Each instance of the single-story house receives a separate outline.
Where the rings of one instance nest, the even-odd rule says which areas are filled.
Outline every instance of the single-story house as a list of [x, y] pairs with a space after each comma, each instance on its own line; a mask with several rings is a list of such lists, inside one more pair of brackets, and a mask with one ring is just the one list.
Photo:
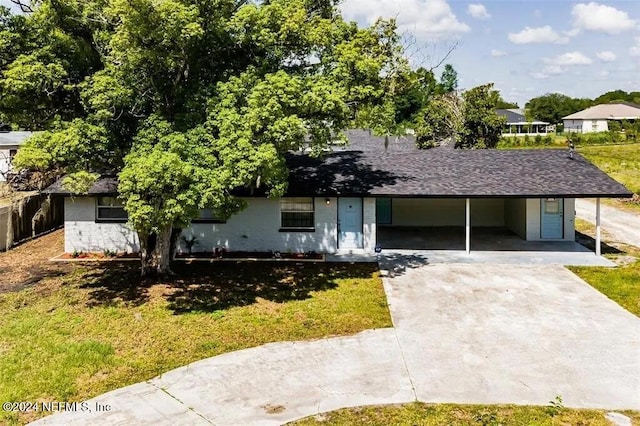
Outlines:
[[533, 121], [528, 121], [525, 116], [525, 111], [522, 109], [496, 109], [495, 111], [497, 114], [506, 118], [506, 124], [502, 133], [504, 135], [523, 135], [527, 134], [531, 135], [546, 134], [553, 130], [549, 126], [550, 123], [534, 119]]
[[11, 169], [11, 161], [23, 143], [33, 134], [32, 132], [18, 131], [15, 132], [11, 131], [0, 131], [0, 182], [6, 181], [6, 175]]
[[[367, 131], [348, 131], [349, 145], [335, 148], [321, 158], [314, 158], [303, 152], [293, 152], [286, 156], [291, 175], [288, 190], [284, 198], [270, 199], [258, 194], [245, 195], [249, 207], [223, 222], [210, 210], [204, 210], [182, 234], [187, 239], [194, 238], [198, 241], [193, 251], [212, 251], [218, 248], [233, 251], [264, 251], [333, 253], [347, 251], [373, 252], [376, 247], [401, 249], [404, 239], [396, 236], [419, 229], [436, 230], [448, 229], [461, 239], [461, 248], [471, 250], [471, 230], [480, 228], [509, 230], [525, 241], [574, 241], [574, 203], [576, 198], [631, 197], [630, 191], [578, 154], [556, 149], [514, 150], [457, 150], [447, 147], [425, 150], [416, 149], [413, 137], [392, 138], [385, 144], [385, 138], [374, 137]], [[127, 216], [116, 196], [117, 178], [100, 178], [85, 196], [70, 194], [58, 181], [48, 189], [49, 193], [65, 196], [65, 251], [95, 251], [109, 250], [136, 252], [139, 247], [137, 236], [126, 224]], [[409, 247], [431, 249], [426, 242], [424, 247]]]
[[563, 116], [564, 130], [566, 132], [587, 133], [608, 131], [608, 121], [613, 120], [618, 121], [627, 120], [631, 121], [640, 119], [640, 106], [628, 103], [614, 103], [612, 104], [603, 104], [597, 105], [564, 117]]

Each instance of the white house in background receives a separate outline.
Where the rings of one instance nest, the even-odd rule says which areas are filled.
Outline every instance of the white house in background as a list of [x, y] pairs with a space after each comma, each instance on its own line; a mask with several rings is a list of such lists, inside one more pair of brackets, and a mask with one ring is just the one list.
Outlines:
[[[435, 249], [442, 239], [454, 240], [456, 248], [468, 251], [474, 247], [473, 232], [482, 233], [484, 240], [499, 241], [507, 234], [528, 241], [574, 242], [574, 198], [631, 197], [631, 192], [579, 155], [570, 156], [566, 150], [456, 150], [443, 148], [419, 150], [410, 136], [386, 143], [384, 138], [372, 137], [367, 131], [349, 131], [350, 144], [316, 159], [300, 151], [286, 156], [290, 171], [288, 192], [284, 198], [271, 199], [259, 194], [236, 193], [247, 201], [248, 207], [225, 221], [221, 220], [210, 210], [204, 210], [183, 233], [185, 239], [197, 238], [196, 251], [211, 252], [218, 248], [233, 251], [262, 251], [335, 253], [345, 251], [373, 252], [376, 247], [384, 249]], [[45, 191], [65, 197], [65, 251], [139, 251], [137, 235], [127, 225], [127, 215], [117, 197], [117, 178], [103, 177], [84, 195], [68, 193], [59, 180]]]
[[31, 132], [10, 132], [0, 131], [0, 182], [6, 181], [6, 175], [11, 169], [11, 161], [21, 146], [33, 133]]
[[640, 119], [640, 106], [624, 103], [614, 103], [612, 104], [602, 104], [591, 107], [567, 116], [563, 118], [564, 130], [566, 132], [587, 133], [608, 131], [608, 121], [613, 120], [619, 121], [626, 120], [632, 121]]
[[503, 136], [510, 136], [546, 134], [553, 131], [553, 126], [550, 126], [550, 123], [538, 120], [527, 121], [524, 109], [496, 109], [495, 112], [499, 115], [505, 117], [506, 123], [502, 133]]

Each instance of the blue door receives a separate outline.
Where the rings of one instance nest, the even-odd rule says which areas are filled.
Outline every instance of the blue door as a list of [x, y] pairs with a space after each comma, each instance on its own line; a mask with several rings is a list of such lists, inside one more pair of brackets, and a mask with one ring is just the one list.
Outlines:
[[541, 199], [541, 238], [546, 239], [563, 239], [563, 199], [556, 198]]
[[338, 245], [340, 249], [354, 249], [363, 248], [362, 204], [362, 199], [358, 198], [339, 198], [338, 203], [338, 220], [339, 240]]

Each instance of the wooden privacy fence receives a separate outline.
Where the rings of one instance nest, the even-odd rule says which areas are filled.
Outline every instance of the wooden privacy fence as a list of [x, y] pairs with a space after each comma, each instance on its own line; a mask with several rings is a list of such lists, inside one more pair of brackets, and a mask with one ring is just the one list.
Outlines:
[[62, 197], [51, 197], [50, 195], [38, 194], [32, 194], [13, 201], [11, 205], [0, 207], [0, 250], [7, 250], [19, 243], [55, 229], [63, 225], [64, 221], [63, 213], [64, 211], [64, 201]]

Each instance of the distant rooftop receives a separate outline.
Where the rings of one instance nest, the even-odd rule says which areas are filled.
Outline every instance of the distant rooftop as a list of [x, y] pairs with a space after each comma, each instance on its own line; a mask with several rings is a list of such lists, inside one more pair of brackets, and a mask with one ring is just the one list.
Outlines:
[[549, 123], [537, 120], [527, 121], [524, 109], [517, 108], [519, 109], [497, 109], [495, 110], [497, 114], [506, 118], [508, 124], [549, 124]]
[[640, 119], [640, 107], [634, 106], [628, 103], [615, 103], [613, 104], [603, 104], [597, 105], [564, 117], [563, 120], [586, 120], [609, 119], [619, 120], [626, 119]]
[[0, 146], [13, 146], [22, 145], [29, 137], [33, 135], [33, 132], [23, 131], [12, 131], [10, 132], [0, 132]]

